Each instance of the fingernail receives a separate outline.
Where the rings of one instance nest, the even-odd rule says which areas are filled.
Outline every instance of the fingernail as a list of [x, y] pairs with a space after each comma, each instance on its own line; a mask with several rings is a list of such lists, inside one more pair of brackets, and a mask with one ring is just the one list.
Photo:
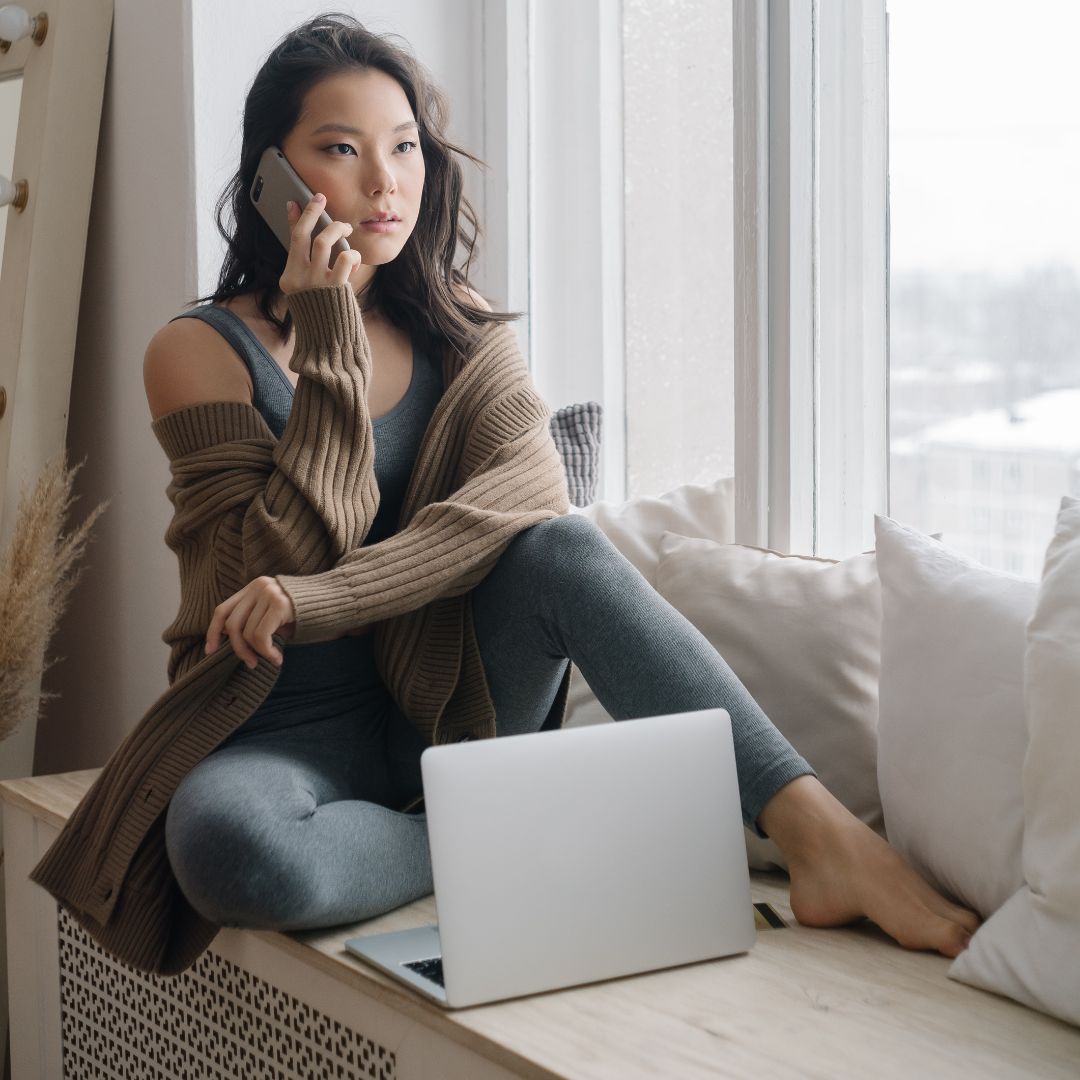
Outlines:
[[321, 193], [316, 193], [314, 197], [315, 200], [320, 202], [325, 200], [325, 196]]
[[296, 203], [292, 200], [288, 200], [287, 205], [287, 210], [291, 213], [295, 207]]

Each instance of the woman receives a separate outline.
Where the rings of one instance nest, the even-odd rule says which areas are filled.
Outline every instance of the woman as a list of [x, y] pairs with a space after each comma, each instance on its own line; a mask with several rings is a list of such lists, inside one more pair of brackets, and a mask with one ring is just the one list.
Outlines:
[[[460, 150], [445, 141], [443, 99], [410, 55], [342, 14], [315, 17], [282, 39], [257, 75], [247, 99], [240, 170], [230, 190], [237, 225], [213, 303], [187, 312], [157, 332], [146, 353], [145, 384], [155, 428], [173, 462], [176, 518], [167, 538], [181, 557], [182, 611], [169, 631], [171, 682], [197, 666], [192, 627], [204, 626], [206, 656], [228, 645], [251, 670], [265, 660], [281, 667], [273, 689], [230, 735], [182, 777], [168, 805], [164, 834], [175, 878], [193, 909], [217, 924], [284, 929], [319, 927], [373, 916], [432, 892], [425, 816], [414, 811], [420, 791], [419, 755], [434, 737], [446, 741], [434, 709], [425, 715], [423, 678], [403, 671], [388, 640], [452, 597], [465, 598], [462, 633], [483, 661], [446, 683], [439, 708], [465, 716], [462, 686], [489, 706], [493, 722], [480, 736], [529, 732], [561, 723], [570, 660], [575, 661], [602, 704], [617, 719], [722, 706], [731, 715], [744, 820], [779, 845], [790, 863], [792, 911], [802, 924], [830, 927], [868, 916], [904, 946], [956, 956], [979, 923], [976, 916], [941, 897], [885, 842], [834, 799], [762, 712], [716, 651], [550, 484], [500, 503], [477, 481], [532, 455], [551, 465], [553, 448], [539, 400], [503, 323], [517, 316], [495, 312], [466, 284], [477, 222], [461, 192]], [[235, 497], [189, 506], [211, 474], [197, 470], [223, 417], [237, 417], [236, 450], [259, 442], [262, 420], [275, 436], [271, 463]], [[290, 206], [291, 243], [287, 254], [246, 200], [255, 165], [267, 145], [278, 145], [316, 196], [306, 207]], [[487, 369], [512, 380], [467, 417], [455, 383], [471, 380], [479, 402]], [[452, 471], [437, 512], [416, 498], [427, 475]], [[311, 243], [312, 226], [323, 208], [334, 221]], [[330, 246], [342, 236], [352, 247], [330, 262]], [[428, 553], [439, 584], [423, 592]], [[453, 267], [459, 241], [468, 252], [464, 274]], [[175, 525], [185, 510], [199, 525]], [[439, 442], [433, 429], [461, 432]]]

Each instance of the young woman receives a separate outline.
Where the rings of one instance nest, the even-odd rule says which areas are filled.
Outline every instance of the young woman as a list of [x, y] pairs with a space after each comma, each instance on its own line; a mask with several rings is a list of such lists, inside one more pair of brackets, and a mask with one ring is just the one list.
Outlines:
[[[167, 537], [181, 559], [182, 611], [164, 638], [173, 644], [169, 681], [189, 674], [226, 643], [251, 670], [268, 661], [281, 669], [269, 695], [182, 777], [168, 805], [164, 834], [172, 871], [190, 905], [216, 924], [284, 929], [320, 927], [373, 916], [432, 892], [425, 817], [417, 811], [420, 752], [466, 715], [480, 737], [535, 731], [561, 723], [571, 659], [614, 719], [722, 707], [731, 715], [744, 821], [779, 844], [790, 864], [792, 911], [802, 924], [831, 927], [868, 916], [904, 946], [957, 955], [979, 923], [976, 916], [941, 897], [886, 843], [829, 794], [697, 629], [666, 602], [590, 521], [568, 512], [564, 487], [550, 486], [553, 446], [542, 405], [504, 323], [517, 316], [495, 312], [466, 284], [477, 222], [462, 192], [459, 150], [446, 140], [444, 99], [409, 53], [341, 14], [314, 17], [281, 40], [254, 80], [246, 103], [240, 167], [218, 210], [231, 198], [235, 224], [217, 292], [158, 331], [146, 351], [145, 386], [155, 429], [173, 464], [177, 524]], [[291, 243], [287, 253], [246, 199], [257, 161], [268, 145], [277, 145], [316, 196], [308, 205], [290, 207]], [[453, 680], [441, 683], [433, 621], [453, 611]], [[406, 666], [390, 643], [395, 634], [429, 642]], [[334, 221], [311, 242], [312, 226], [323, 208]], [[330, 246], [344, 236], [352, 249], [330, 261]], [[468, 253], [463, 274], [455, 265], [459, 243]]]

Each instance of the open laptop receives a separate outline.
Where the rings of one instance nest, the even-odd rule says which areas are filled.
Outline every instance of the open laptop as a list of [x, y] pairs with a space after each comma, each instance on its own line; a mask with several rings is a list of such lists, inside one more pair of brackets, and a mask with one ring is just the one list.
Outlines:
[[420, 756], [438, 924], [421, 928], [348, 938], [345, 948], [447, 1008], [458, 1008], [749, 951], [756, 938], [729, 715], [720, 708], [428, 747]]

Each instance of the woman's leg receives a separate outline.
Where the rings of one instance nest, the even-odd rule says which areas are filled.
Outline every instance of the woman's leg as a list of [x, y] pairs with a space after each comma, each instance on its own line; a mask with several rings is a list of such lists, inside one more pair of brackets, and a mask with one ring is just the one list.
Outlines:
[[[206, 756], [180, 783], [167, 809], [165, 832], [168, 857], [183, 893], [200, 914], [221, 925], [280, 930], [317, 928], [374, 917], [433, 891], [425, 815], [400, 813], [388, 807], [417, 790], [402, 748], [410, 738], [394, 725], [400, 720], [389, 704], [379, 717], [347, 715], [244, 736]], [[388, 768], [387, 749], [401, 751], [402, 761]]]
[[744, 820], [759, 833], [772, 837], [789, 860], [792, 910], [801, 923], [818, 926], [843, 925], [866, 915], [906, 947], [937, 950], [954, 957], [980, 922], [974, 914], [947, 901], [932, 889], [891, 846], [853, 815], [820, 784], [812, 770], [768, 720], [733, 673], [700, 632], [660, 596], [590, 520], [573, 514], [545, 521], [518, 534], [472, 595], [474, 623], [497, 714], [497, 735], [536, 731], [546, 716], [568, 658], [575, 662], [603, 706], [616, 720], [721, 706], [730, 713]]
[[548, 712], [569, 658], [573, 660], [605, 709], [616, 720], [721, 707], [730, 714], [743, 819], [754, 830], [761, 808], [783, 784], [814, 771], [783, 737], [704, 635], [648, 583], [599, 528], [582, 516], [573, 514], [547, 520], [516, 535], [494, 568], [472, 593], [474, 625], [497, 715], [497, 734], [537, 731]]

